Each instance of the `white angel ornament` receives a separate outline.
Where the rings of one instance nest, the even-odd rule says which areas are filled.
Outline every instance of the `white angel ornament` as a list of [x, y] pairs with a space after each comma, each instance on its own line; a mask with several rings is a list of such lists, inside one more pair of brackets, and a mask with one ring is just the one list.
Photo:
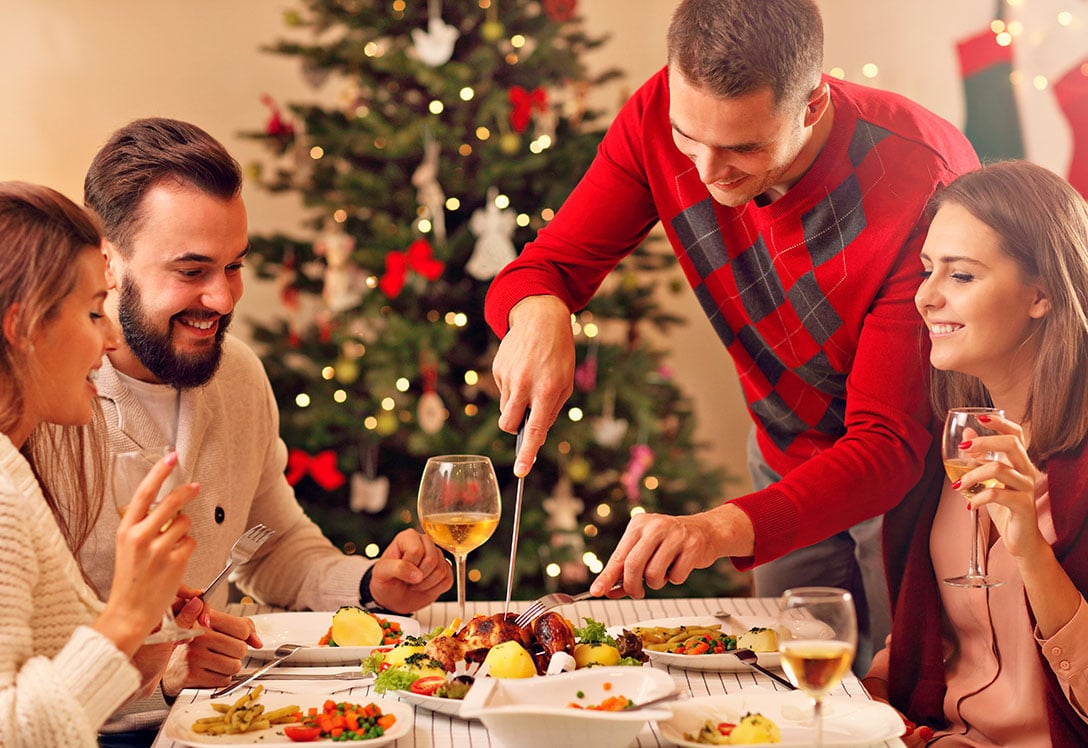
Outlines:
[[485, 207], [475, 211], [470, 220], [469, 229], [478, 237], [474, 251], [465, 268], [472, 277], [482, 281], [495, 277], [506, 265], [516, 257], [516, 251], [512, 239], [516, 224], [516, 218], [513, 211], [500, 209], [496, 204], [497, 190], [493, 187], [489, 188]]

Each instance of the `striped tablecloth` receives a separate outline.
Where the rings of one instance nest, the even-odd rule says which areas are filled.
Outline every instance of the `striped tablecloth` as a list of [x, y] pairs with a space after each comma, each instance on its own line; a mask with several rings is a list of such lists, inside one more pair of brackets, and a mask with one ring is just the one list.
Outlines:
[[[736, 614], [742, 622], [748, 617], [765, 621], [775, 616], [778, 602], [772, 598], [700, 598], [696, 599], [673, 599], [615, 600], [593, 599], [562, 607], [562, 613], [578, 626], [586, 616], [610, 626], [631, 624], [652, 619], [706, 615], [723, 610]], [[416, 706], [414, 733], [395, 742], [396, 748], [460, 748], [464, 746], [494, 746], [483, 724], [476, 721], [466, 721], [441, 715]], [[753, 670], [730, 672], [707, 672], [664, 667], [678, 684], [693, 696], [736, 693], [746, 689], [785, 690], [781, 685]], [[436, 603], [415, 614], [424, 631], [449, 623], [456, 615], [456, 603]], [[668, 747], [674, 745], [661, 736], [655, 725], [649, 723], [630, 746], [644, 748]], [[350, 684], [332, 681], [330, 687], [339, 699], [358, 702], [370, 697], [370, 685], [346, 688]], [[851, 698], [869, 698], [859, 681], [849, 673], [838, 690], [838, 694]], [[503, 602], [471, 602], [467, 604], [466, 617], [480, 614], [489, 615], [501, 609]], [[273, 609], [255, 605], [234, 604], [229, 611], [240, 616], [269, 612]], [[207, 696], [207, 691], [184, 691], [177, 701], [176, 708]], [[183, 748], [184, 744], [160, 735], [152, 748]], [[904, 744], [899, 739], [873, 744], [885, 748], [901, 748]], [[511, 610], [519, 611], [529, 605], [529, 600], [511, 603]]]

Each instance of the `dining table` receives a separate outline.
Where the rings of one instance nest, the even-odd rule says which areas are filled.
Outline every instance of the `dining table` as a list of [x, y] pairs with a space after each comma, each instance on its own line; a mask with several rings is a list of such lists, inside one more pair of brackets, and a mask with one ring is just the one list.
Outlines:
[[[660, 619], [711, 616], [722, 611], [732, 614], [738, 622], [772, 622], [778, 611], [778, 599], [754, 597], [686, 598], [648, 598], [641, 599], [616, 599], [592, 598], [562, 606], [557, 610], [579, 627], [586, 617], [603, 623], [609, 627], [620, 627]], [[452, 748], [495, 745], [482, 722], [436, 713], [414, 705], [415, 720], [411, 732], [391, 744], [397, 748]], [[748, 667], [722, 671], [695, 670], [652, 662], [651, 666], [661, 668], [671, 675], [681, 691], [693, 697], [738, 693], [753, 690], [765, 692], [785, 691], [785, 687], [766, 675]], [[304, 692], [311, 696], [335, 695], [336, 700], [359, 702], [385, 695], [371, 694], [372, 681], [328, 681], [319, 684], [325, 691], [315, 691], [311, 681]], [[447, 626], [459, 613], [455, 602], [436, 602], [414, 613], [423, 632]], [[649, 722], [629, 745], [633, 748], [665, 748], [676, 745], [664, 737], [655, 722]], [[871, 699], [857, 677], [849, 672], [827, 699]], [[282, 609], [242, 601], [228, 606], [229, 613], [245, 616], [276, 612]], [[503, 609], [503, 601], [467, 601], [466, 617], [492, 614]], [[188, 689], [181, 692], [173, 707], [175, 711], [202, 699], [207, 700], [213, 689]], [[184, 748], [188, 743], [173, 739], [162, 730], [153, 744], [153, 748]], [[872, 742], [872, 748], [903, 748], [905, 744], [898, 738]], [[511, 601], [510, 610], [517, 613], [531, 605], [532, 601]], [[243, 664], [243, 671], [255, 668], [264, 662], [252, 657]], [[266, 682], [266, 687], [289, 689], [291, 681]], [[314, 672], [312, 667], [297, 672]], [[232, 702], [236, 694], [223, 699]]]

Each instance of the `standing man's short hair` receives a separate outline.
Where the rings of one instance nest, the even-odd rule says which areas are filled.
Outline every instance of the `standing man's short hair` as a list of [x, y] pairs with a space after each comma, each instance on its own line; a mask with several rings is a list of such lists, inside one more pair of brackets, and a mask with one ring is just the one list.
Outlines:
[[84, 203], [97, 214], [103, 225], [105, 236], [127, 256], [132, 238], [139, 229], [142, 218], [140, 207], [142, 199], [148, 190], [165, 179], [173, 179], [225, 200], [238, 195], [242, 184], [242, 169], [219, 141], [195, 125], [167, 118], [148, 118], [134, 121], [116, 132], [96, 155], [85, 177], [84, 188]]
[[823, 64], [823, 25], [819, 10], [813, 0], [684, 0], [676, 9], [667, 33], [668, 64], [687, 81], [723, 98], [736, 98], [764, 88], [771, 88], [777, 104], [804, 104], [819, 83]]

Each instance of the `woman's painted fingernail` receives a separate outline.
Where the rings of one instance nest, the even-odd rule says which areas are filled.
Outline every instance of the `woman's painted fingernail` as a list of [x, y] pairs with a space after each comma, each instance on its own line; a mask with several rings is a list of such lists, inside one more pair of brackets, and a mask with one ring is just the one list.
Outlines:
[[961, 486], [962, 485], [962, 481], [958, 479], [951, 484], [951, 488], [954, 490], [958, 490]]
[[165, 456], [165, 463], [172, 466], [177, 464], [178, 460], [178, 455], [176, 451], [172, 451]]
[[972, 440], [966, 440], [959, 443], [958, 447], [965, 450], [970, 448], [972, 444]]
[[967, 510], [970, 511], [972, 510], [972, 504], [969, 500], [967, 503]]
[[979, 422], [984, 423], [988, 423], [992, 420], [990, 416], [986, 415], [979, 415], [978, 418]]

